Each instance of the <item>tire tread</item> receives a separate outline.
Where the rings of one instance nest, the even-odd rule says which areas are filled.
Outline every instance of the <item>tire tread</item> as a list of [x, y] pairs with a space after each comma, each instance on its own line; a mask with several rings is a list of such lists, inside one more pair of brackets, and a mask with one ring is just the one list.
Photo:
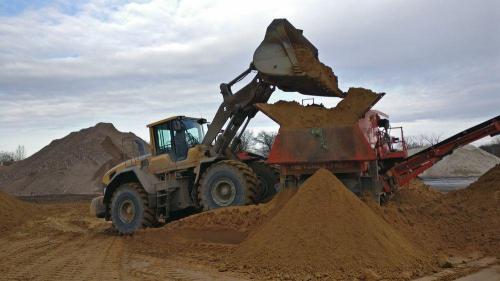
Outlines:
[[[144, 212], [141, 224], [142, 228], [146, 228], [151, 227], [155, 225], [155, 213], [153, 209], [149, 205], [148, 195], [140, 183], [134, 182], [130, 182], [121, 186], [127, 186], [133, 189], [138, 193], [143, 204]], [[118, 188], [113, 194], [111, 202], [114, 202], [116, 197], [118, 193]], [[122, 231], [115, 226], [115, 229], [121, 234], [130, 234], [132, 233]]]
[[[206, 177], [209, 173], [209, 171], [217, 167], [222, 165], [226, 165], [231, 166], [237, 169], [243, 176], [245, 180], [245, 187], [247, 192], [245, 192], [245, 205], [249, 205], [257, 203], [258, 199], [259, 190], [258, 179], [256, 175], [250, 167], [244, 163], [240, 161], [234, 160], [222, 160], [222, 161], [212, 164], [203, 174], [200, 179], [200, 184], [204, 182]], [[203, 195], [201, 191], [201, 187], [202, 186], [198, 185], [198, 199], [200, 207], [205, 211], [211, 209], [203, 205]]]

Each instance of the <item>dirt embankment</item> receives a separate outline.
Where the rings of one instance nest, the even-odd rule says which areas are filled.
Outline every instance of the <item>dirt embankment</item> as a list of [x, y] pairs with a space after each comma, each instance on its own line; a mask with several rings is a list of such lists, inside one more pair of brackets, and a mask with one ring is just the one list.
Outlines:
[[430, 254], [442, 253], [448, 255], [454, 255], [477, 251], [482, 253], [500, 257], [500, 194], [500, 165], [497, 165], [481, 177], [474, 183], [466, 189], [454, 191], [444, 194], [435, 191], [418, 182], [413, 183], [411, 188], [401, 189], [387, 205], [381, 207], [371, 205], [385, 220], [396, 228]]
[[12, 228], [21, 224], [28, 218], [39, 212], [39, 211], [35, 209], [33, 205], [19, 200], [7, 194], [0, 192], [0, 233], [12, 229]]
[[90, 194], [98, 191], [102, 175], [110, 168], [124, 160], [139, 155], [139, 148], [138, 144], [147, 147], [146, 143], [132, 133], [121, 133], [110, 123], [100, 123], [93, 127], [74, 132], [61, 139], [55, 140], [38, 152], [26, 159], [0, 170], [0, 190], [16, 195], [72, 194]]

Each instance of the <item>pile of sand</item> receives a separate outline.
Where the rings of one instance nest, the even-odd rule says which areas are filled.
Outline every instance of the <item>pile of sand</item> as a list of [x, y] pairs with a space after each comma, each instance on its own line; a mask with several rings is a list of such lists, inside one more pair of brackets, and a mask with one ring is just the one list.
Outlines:
[[473, 208], [481, 210], [491, 208], [492, 211], [500, 212], [500, 164], [498, 164], [483, 175], [479, 179], [464, 190], [453, 191], [446, 195], [446, 200], [450, 202], [463, 204], [469, 208]]
[[423, 269], [428, 266], [428, 261], [422, 252], [416, 248], [397, 231], [373, 212], [370, 208], [351, 192], [330, 172], [322, 169], [317, 172], [304, 183], [293, 197], [271, 218], [254, 232], [237, 248], [232, 257], [234, 263], [250, 267], [250, 271], [266, 275], [277, 272], [289, 274], [295, 278], [300, 278], [310, 275], [315, 276], [319, 275], [337, 278], [359, 278], [361, 272], [368, 272], [388, 278], [398, 277], [403, 272], [408, 276], [419, 275]]
[[267, 205], [250, 205], [248, 206], [238, 206], [216, 209], [190, 216], [180, 220], [174, 221], [168, 224], [168, 228], [177, 230], [182, 229], [218, 231], [236, 231], [244, 233], [249, 231], [254, 227], [262, 223], [267, 215], [268, 211]]
[[124, 160], [140, 155], [141, 150], [148, 145], [132, 133], [121, 133], [110, 123], [100, 123], [93, 127], [74, 132], [61, 139], [55, 140], [35, 154], [25, 160], [17, 162], [7, 168], [0, 170], [0, 190], [16, 195], [72, 194], [90, 194], [99, 191], [100, 184], [103, 174], [110, 168]]
[[296, 189], [289, 188], [277, 194], [270, 202], [257, 205], [239, 206], [234, 206], [223, 208], [215, 209], [190, 216], [180, 220], [174, 221], [166, 226], [170, 229], [182, 229], [205, 230], [212, 230], [216, 231], [225, 230], [231, 230], [248, 233], [274, 215], [287, 203], [290, 198], [294, 196]]
[[0, 192], [0, 233], [8, 230], [20, 224], [24, 221], [29, 217], [39, 212], [33, 205], [19, 200], [13, 197], [2, 192]]
[[429, 188], [422, 184], [412, 184], [410, 188], [401, 189], [389, 203], [382, 207], [369, 205], [376, 211], [389, 223], [420, 246], [424, 250], [430, 254], [440, 253], [453, 254], [461, 254], [476, 251], [486, 254], [500, 256], [500, 204], [500, 165], [497, 165], [467, 188], [442, 194]]
[[468, 188], [451, 192], [445, 195], [443, 199], [444, 203], [449, 206], [450, 213], [443, 213], [449, 216], [448, 222], [454, 222], [459, 228], [454, 233], [461, 232], [456, 238], [451, 238], [452, 241], [456, 241], [459, 248], [461, 243], [468, 243], [473, 247], [487, 253], [495, 254], [500, 258], [500, 163], [479, 178], [475, 183], [471, 184]]
[[379, 95], [369, 90], [361, 88], [350, 88], [345, 98], [341, 100], [337, 106], [333, 108], [327, 108], [316, 105], [303, 106], [295, 102], [279, 101], [274, 104], [259, 104], [258, 108], [285, 129], [290, 128], [305, 128], [328, 127], [339, 125], [349, 125], [356, 124], [359, 120], [371, 107], [379, 98]]
[[[440, 161], [420, 175], [420, 177], [427, 178], [475, 177], [479, 177], [496, 165], [500, 163], [500, 158], [472, 145], [467, 145], [457, 149], [451, 154], [445, 157]], [[414, 154], [419, 150], [413, 150]]]
[[[190, 240], [196, 240], [200, 242], [227, 244], [237, 244], [244, 240], [249, 234], [276, 214], [296, 192], [296, 189], [287, 189], [282, 192], [278, 193], [271, 201], [263, 204], [243, 206], [235, 206], [224, 208], [216, 209], [189, 216], [181, 219], [170, 222], [162, 231], [167, 231], [163, 236], [169, 238], [173, 236], [186, 238]], [[145, 235], [149, 240], [156, 239], [146, 234]]]

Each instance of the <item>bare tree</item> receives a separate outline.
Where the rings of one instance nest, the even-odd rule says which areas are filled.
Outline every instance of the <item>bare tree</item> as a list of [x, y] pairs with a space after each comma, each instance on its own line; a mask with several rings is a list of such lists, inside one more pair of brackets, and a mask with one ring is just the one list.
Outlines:
[[407, 136], [406, 138], [405, 136], [405, 141], [408, 148], [408, 149], [421, 148], [425, 146], [425, 143], [423, 139], [418, 136]]
[[277, 134], [278, 133], [274, 132], [261, 131], [255, 136], [254, 141], [258, 146], [258, 151], [265, 156], [267, 156], [272, 147], [272, 145]]
[[418, 148], [422, 148], [428, 146], [434, 145], [440, 142], [441, 138], [441, 134], [438, 135], [434, 134], [426, 135], [428, 134], [422, 134], [414, 136], [409, 136], [405, 137], [405, 141], [407, 146], [409, 149]]
[[255, 150], [254, 145], [255, 144], [254, 139], [255, 137], [252, 131], [245, 131], [242, 135], [240, 139], [240, 143], [238, 147], [238, 150], [241, 151], [251, 151]]
[[492, 139], [490, 143], [489, 144], [481, 145], [480, 148], [488, 152], [497, 156], [498, 157], [500, 157], [500, 136], [497, 137]]
[[11, 162], [19, 161], [25, 159], [26, 155], [24, 146], [20, 145], [18, 145], [18, 146], [14, 152], [8, 151], [0, 151], [0, 163], [4, 165], [7, 165], [13, 163]]
[[440, 142], [442, 134], [432, 134], [428, 135], [421, 135], [421, 136], [425, 141], [428, 145], [434, 145]]
[[15, 152], [14, 151], [13, 159], [14, 157], [14, 161], [19, 161], [25, 159], [26, 157], [25, 147], [22, 145], [18, 145]]
[[13, 162], [14, 160], [14, 153], [6, 151], [0, 151], [0, 162], [5, 164], [6, 163]]

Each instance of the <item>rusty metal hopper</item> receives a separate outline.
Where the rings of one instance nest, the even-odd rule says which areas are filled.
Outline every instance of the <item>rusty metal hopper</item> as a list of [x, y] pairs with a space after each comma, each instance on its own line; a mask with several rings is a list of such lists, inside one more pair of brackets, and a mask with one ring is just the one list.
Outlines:
[[308, 95], [344, 97], [344, 93], [338, 88], [338, 81], [331, 68], [321, 63], [318, 58], [318, 51], [315, 46], [308, 41], [302, 34], [302, 30], [297, 29], [285, 19], [275, 19], [268, 27], [264, 39], [255, 52], [253, 58], [253, 64], [260, 73], [263, 80], [271, 84], [275, 85], [283, 91], [292, 92], [297, 92]]
[[320, 167], [327, 167], [333, 171], [345, 173], [363, 169], [361, 161], [370, 161], [376, 159], [376, 155], [367, 140], [359, 125], [359, 120], [385, 95], [361, 88], [350, 88], [343, 100], [334, 108], [326, 108], [316, 105], [303, 106], [295, 102], [280, 101], [274, 104], [257, 104], [258, 109], [275, 121], [280, 125], [279, 131], [268, 157], [268, 163], [281, 165], [285, 172], [292, 173], [292, 169], [298, 169], [296, 173], [302, 173], [308, 169], [314, 170]]

